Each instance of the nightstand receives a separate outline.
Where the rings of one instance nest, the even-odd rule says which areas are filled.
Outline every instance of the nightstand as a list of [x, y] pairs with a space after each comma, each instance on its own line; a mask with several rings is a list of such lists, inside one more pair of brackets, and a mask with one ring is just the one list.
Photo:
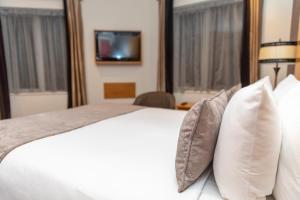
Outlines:
[[186, 110], [186, 111], [190, 110], [193, 105], [193, 103], [184, 102], [176, 105], [177, 110]]

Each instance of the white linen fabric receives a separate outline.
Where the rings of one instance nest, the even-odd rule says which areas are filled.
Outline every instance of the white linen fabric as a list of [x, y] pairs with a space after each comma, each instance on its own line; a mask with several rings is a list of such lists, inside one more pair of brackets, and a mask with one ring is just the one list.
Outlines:
[[267, 77], [253, 84], [240, 90], [233, 96], [224, 113], [215, 153], [213, 168], [217, 184], [223, 198], [231, 200], [248, 200], [265, 199], [266, 196], [271, 195], [274, 187], [276, 175], [281, 142], [280, 122], [274, 98], [271, 84], [269, 78]]
[[299, 105], [300, 99], [300, 85], [299, 83], [291, 89], [286, 93], [284, 98], [282, 98], [278, 101], [278, 105], [279, 113], [281, 118], [282, 126], [282, 131], [283, 137], [278, 170], [276, 183], [274, 191], [274, 195], [276, 198], [276, 200], [299, 200], [300, 196], [300, 109]]
[[[204, 187], [201, 193], [199, 200], [223, 200], [223, 198], [221, 196], [213, 174], [211, 174], [206, 182]], [[270, 196], [266, 199], [269, 200], [273, 200], [275, 199], [271, 196]]]
[[285, 97], [288, 92], [294, 87], [298, 85], [300, 85], [300, 81], [298, 81], [294, 75], [289, 75], [288, 77], [281, 81], [275, 89], [274, 92], [274, 96], [277, 103], [280, 102], [281, 99]]
[[197, 200], [208, 176], [209, 171], [184, 193], [177, 193], [177, 186], [174, 162], [180, 126], [187, 112], [163, 109], [147, 108], [135, 112], [109, 119], [59, 135], [35, 141], [19, 147], [7, 155], [0, 165], [0, 200], [7, 200], [122, 200]]
[[220, 193], [217, 185], [215, 181], [214, 176], [215, 175], [211, 174], [206, 183], [201, 193], [199, 200], [223, 200]]

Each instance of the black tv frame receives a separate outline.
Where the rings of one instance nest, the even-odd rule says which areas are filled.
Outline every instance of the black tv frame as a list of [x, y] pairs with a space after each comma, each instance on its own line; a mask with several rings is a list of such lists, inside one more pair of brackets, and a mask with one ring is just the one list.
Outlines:
[[[143, 56], [142, 49], [142, 32], [140, 31], [133, 31], [121, 30], [119, 31], [115, 30], [95, 30], [94, 33], [94, 37], [95, 43], [94, 41], [95, 47], [95, 61], [97, 65], [141, 65], [142, 63], [142, 54]], [[97, 43], [98, 43], [98, 39], [97, 37], [98, 33], [102, 33], [100, 32], [107, 32], [126, 33], [130, 33], [137, 34], [140, 36], [140, 40], [139, 45], [140, 51], [139, 60], [116, 60], [100, 60], [98, 54], [99, 56], [99, 51]]]

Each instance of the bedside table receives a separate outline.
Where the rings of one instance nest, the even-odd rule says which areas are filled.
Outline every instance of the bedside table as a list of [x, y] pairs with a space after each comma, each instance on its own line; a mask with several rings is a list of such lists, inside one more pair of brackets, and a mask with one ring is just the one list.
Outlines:
[[184, 102], [184, 103], [177, 104], [176, 107], [177, 110], [186, 110], [187, 111], [191, 109], [191, 107], [195, 104], [191, 103]]

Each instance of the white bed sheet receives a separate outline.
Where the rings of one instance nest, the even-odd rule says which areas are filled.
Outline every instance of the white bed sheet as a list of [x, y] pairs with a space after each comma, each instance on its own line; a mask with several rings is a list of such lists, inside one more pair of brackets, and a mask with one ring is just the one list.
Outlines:
[[215, 181], [213, 174], [211, 174], [206, 182], [204, 187], [201, 193], [199, 200], [223, 200], [221, 196]]
[[[205, 184], [201, 193], [200, 196], [199, 200], [223, 200], [223, 198], [222, 198], [217, 185], [215, 181], [213, 173], [211, 173]], [[274, 198], [272, 197], [268, 197], [267, 200], [274, 200]]]
[[187, 112], [161, 109], [149, 108], [106, 120], [63, 134], [35, 141], [17, 148], [9, 154], [0, 165], [0, 200], [142, 200], [197, 200], [210, 172], [208, 172], [195, 184], [183, 193], [178, 193], [174, 166], [177, 142], [180, 126], [186, 113]]

